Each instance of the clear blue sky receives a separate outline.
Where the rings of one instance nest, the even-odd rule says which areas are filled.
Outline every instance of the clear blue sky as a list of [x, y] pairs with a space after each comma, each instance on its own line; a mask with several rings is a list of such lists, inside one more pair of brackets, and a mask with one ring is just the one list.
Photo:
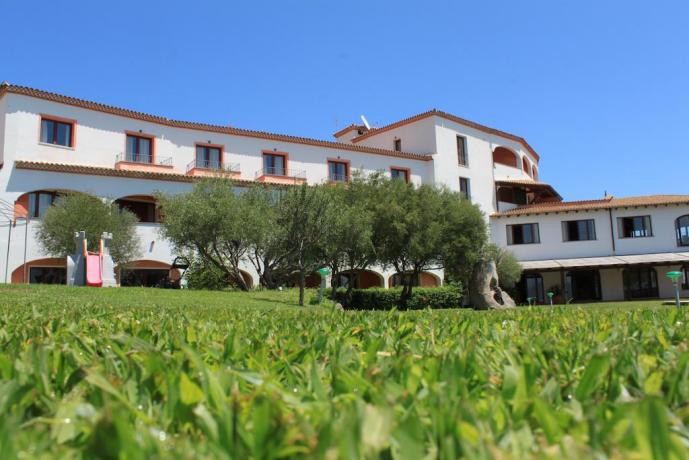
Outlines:
[[418, 1], [284, 1], [264, 2], [90, 1], [40, 2], [0, 0], [0, 79], [165, 116], [326, 139], [338, 129], [365, 114], [373, 124], [385, 124], [434, 107], [525, 137], [541, 156], [541, 178], [553, 184], [567, 200], [600, 197], [605, 190], [616, 196], [659, 193], [689, 194], [689, 2], [588, 1]]

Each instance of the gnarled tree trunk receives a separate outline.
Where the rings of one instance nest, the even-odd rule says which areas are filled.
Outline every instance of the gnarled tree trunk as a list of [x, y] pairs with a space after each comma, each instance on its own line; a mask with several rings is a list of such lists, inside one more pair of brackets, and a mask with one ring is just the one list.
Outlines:
[[499, 284], [499, 280], [495, 262], [491, 260], [487, 260], [478, 264], [473, 274], [469, 291], [470, 300], [470, 304], [472, 308], [479, 310], [512, 308], [516, 306], [514, 300], [505, 292], [500, 289]]

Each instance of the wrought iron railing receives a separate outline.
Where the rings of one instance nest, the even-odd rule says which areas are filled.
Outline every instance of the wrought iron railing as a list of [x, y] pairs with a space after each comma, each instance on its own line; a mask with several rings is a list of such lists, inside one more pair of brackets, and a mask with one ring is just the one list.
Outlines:
[[350, 176], [345, 174], [331, 174], [333, 173], [329, 174], [328, 180], [331, 182], [349, 182], [350, 180]]
[[282, 167], [267, 167], [256, 171], [255, 177], [257, 178], [263, 176], [271, 176], [286, 177], [296, 179], [306, 179], [306, 170], [295, 170], [289, 169]]
[[191, 171], [191, 170], [196, 168], [201, 169], [214, 170], [226, 172], [240, 172], [240, 167], [239, 163], [229, 163], [212, 160], [196, 159], [187, 164], [187, 172]]

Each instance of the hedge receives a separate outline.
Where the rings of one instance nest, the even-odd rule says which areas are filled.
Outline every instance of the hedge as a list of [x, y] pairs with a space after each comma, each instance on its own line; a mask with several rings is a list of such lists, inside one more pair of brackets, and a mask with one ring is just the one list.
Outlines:
[[[381, 288], [357, 289], [352, 290], [350, 299], [346, 299], [346, 289], [340, 288], [336, 290], [335, 300], [343, 305], [345, 309], [364, 310], [389, 310], [395, 307], [399, 308], [398, 302], [401, 294], [401, 288], [393, 288], [389, 289]], [[415, 287], [412, 291], [412, 297], [408, 301], [406, 309], [415, 310], [430, 308], [434, 309], [449, 308], [462, 308], [463, 292], [460, 286], [453, 285], [430, 288]]]

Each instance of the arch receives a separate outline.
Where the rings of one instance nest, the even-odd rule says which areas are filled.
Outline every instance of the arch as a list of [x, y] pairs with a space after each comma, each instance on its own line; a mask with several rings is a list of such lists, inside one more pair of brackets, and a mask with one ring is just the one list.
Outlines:
[[522, 158], [522, 168], [525, 173], [530, 176], [532, 175], [530, 163], [526, 156], [525, 156], [523, 157]]
[[[340, 278], [338, 285], [343, 287], [347, 287], [348, 283], [354, 281], [354, 288], [361, 289], [365, 289], [377, 287], [384, 287], [384, 276], [372, 270], [361, 270], [353, 270], [340, 273]], [[354, 273], [358, 276], [353, 277]]]
[[684, 215], [677, 218], [675, 222], [677, 243], [678, 246], [689, 246], [689, 215]]
[[[28, 261], [13, 270], [11, 274], [11, 283], [22, 283], [26, 282], [40, 284], [66, 284], [66, 258], [41, 258]], [[25, 282], [25, 275], [28, 279]]]
[[53, 204], [58, 197], [66, 193], [77, 193], [76, 191], [67, 189], [40, 189], [27, 192], [19, 196], [14, 203], [14, 219], [29, 217], [33, 219], [41, 218], [49, 207]]
[[509, 149], [505, 147], [500, 146], [495, 148], [493, 152], [493, 163], [500, 164], [516, 168], [518, 168], [518, 157], [516, 153]]
[[121, 210], [127, 210], [133, 213], [141, 223], [153, 223], [160, 222], [161, 216], [157, 201], [154, 196], [146, 195], [129, 195], [113, 200]]
[[[412, 286], [427, 287], [437, 287], [441, 285], [440, 277], [430, 272], [422, 271], [412, 282]], [[396, 287], [401, 285], [401, 278], [399, 273], [395, 273], [389, 277], [388, 282], [389, 287]]]
[[124, 287], [133, 286], [158, 287], [163, 285], [166, 280], [175, 283], [179, 280], [181, 275], [178, 269], [171, 269], [171, 265], [167, 263], [159, 261], [146, 259], [140, 259], [123, 265], [119, 265], [115, 268], [116, 278], [119, 284]]
[[531, 176], [532, 176], [534, 180], [538, 180], [538, 169], [534, 164], [532, 167], [532, 172]]

